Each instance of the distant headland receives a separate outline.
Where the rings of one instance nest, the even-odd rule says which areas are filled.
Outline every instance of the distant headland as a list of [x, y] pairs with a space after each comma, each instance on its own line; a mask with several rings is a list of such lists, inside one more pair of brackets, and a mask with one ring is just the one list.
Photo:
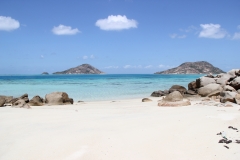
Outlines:
[[174, 68], [159, 72], [153, 73], [156, 74], [216, 74], [225, 73], [224, 71], [218, 68], [213, 66], [213, 65], [208, 62], [204, 61], [199, 61], [195, 62], [187, 62], [183, 63], [179, 66]]

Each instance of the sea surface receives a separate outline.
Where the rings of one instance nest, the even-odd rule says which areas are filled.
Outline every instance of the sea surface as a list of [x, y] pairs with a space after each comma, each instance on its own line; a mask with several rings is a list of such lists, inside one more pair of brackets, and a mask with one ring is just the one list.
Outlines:
[[24, 94], [24, 93], [28, 93], [30, 99], [31, 98], [36, 95], [43, 97], [45, 97], [46, 94], [57, 91], [62, 91], [68, 93], [69, 97], [73, 98], [75, 102], [80, 100], [85, 101], [97, 101], [127, 99], [136, 98], [140, 98], [149, 97], [153, 91], [169, 89], [174, 84], [185, 86], [187, 88], [188, 83], [203, 75], [177, 75], [143, 74], [102, 74], [100, 75], [6, 75], [0, 75], [0, 95], [6, 95], [11, 96], [18, 97]]

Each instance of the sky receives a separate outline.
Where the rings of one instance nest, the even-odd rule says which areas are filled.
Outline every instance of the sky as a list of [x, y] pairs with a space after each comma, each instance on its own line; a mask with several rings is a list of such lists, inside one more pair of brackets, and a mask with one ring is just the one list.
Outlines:
[[175, 67], [185, 62], [206, 61], [225, 71], [235, 68], [240, 68], [239, 58], [240, 54], [240, 0], [130, 0], [57, 0], [0, 0], [0, 74], [40, 74], [44, 72], [52, 73], [58, 71], [62, 71], [83, 64], [90, 64], [95, 67], [106, 73], [113, 74], [149, 74]]

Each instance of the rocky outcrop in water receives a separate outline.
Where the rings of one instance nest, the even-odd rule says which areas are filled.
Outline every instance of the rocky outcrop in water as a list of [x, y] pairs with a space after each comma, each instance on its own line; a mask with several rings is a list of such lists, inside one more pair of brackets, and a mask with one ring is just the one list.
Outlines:
[[205, 61], [200, 61], [196, 62], [186, 62], [177, 67], [163, 71], [159, 72], [154, 73], [156, 74], [209, 74], [209, 73], [213, 74], [217, 74], [224, 73], [222, 70]]
[[96, 68], [88, 64], [82, 64], [82, 65], [72, 68], [69, 69], [64, 71], [52, 73], [55, 74], [101, 74], [105, 73]]

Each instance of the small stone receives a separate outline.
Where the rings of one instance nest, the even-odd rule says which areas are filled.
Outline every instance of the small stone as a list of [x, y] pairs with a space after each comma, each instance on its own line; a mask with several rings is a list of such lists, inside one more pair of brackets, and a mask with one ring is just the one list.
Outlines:
[[158, 104], [158, 106], [165, 107], [175, 107], [186, 106], [191, 105], [190, 101], [178, 101], [174, 102], [168, 101], [160, 101]]
[[220, 139], [218, 143], [225, 143], [227, 141], [225, 139], [221, 139], [221, 141]]
[[148, 98], [144, 98], [143, 97], [142, 102], [148, 102], [152, 101], [152, 100]]
[[164, 91], [158, 90], [160, 91], [155, 91], [150, 95], [153, 97], [160, 97], [165, 95]]

